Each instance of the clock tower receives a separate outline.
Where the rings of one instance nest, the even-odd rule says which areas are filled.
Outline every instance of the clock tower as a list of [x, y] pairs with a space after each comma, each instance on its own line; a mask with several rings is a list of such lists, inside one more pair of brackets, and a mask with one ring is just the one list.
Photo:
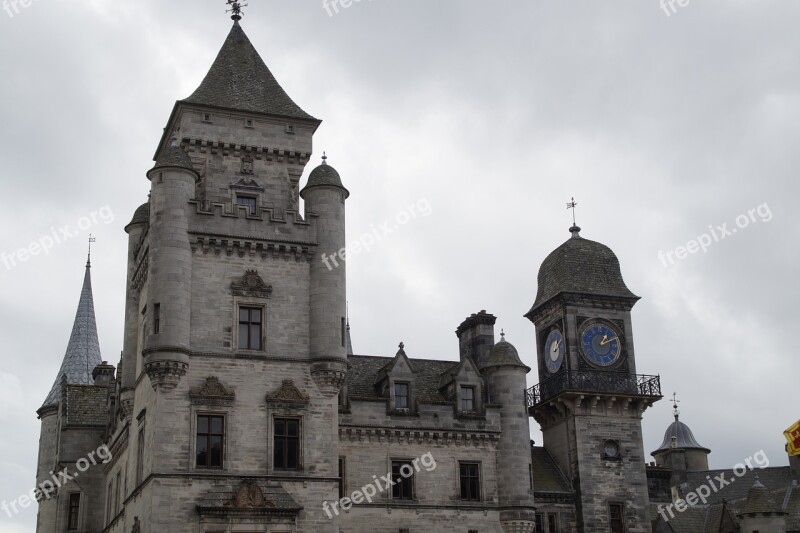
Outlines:
[[661, 397], [659, 376], [638, 375], [630, 311], [639, 298], [628, 289], [622, 277], [618, 258], [608, 246], [581, 237], [579, 227], [572, 225], [570, 238], [547, 257], [539, 270], [537, 296], [531, 309], [525, 316], [534, 323], [536, 330], [539, 384], [528, 390], [529, 413], [541, 426], [545, 447], [571, 482], [575, 491], [578, 530], [582, 532], [602, 531], [640, 533], [651, 531], [648, 509], [648, 496], [641, 423], [642, 413]]

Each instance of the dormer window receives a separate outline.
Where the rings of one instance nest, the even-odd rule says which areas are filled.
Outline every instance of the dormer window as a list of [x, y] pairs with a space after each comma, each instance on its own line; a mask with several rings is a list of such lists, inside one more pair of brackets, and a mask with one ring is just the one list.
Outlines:
[[461, 411], [466, 412], [475, 412], [475, 386], [460, 386], [460, 407]]
[[408, 409], [410, 406], [409, 395], [410, 397], [410, 388], [408, 383], [395, 383], [394, 388], [394, 403], [396, 409]]

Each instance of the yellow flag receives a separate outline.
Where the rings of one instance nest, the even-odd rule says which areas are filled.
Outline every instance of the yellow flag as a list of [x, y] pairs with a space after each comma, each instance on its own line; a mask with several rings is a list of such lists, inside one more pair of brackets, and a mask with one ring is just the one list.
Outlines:
[[788, 451], [790, 456], [800, 456], [800, 420], [799, 420], [786, 430], [784, 434], [788, 442]]

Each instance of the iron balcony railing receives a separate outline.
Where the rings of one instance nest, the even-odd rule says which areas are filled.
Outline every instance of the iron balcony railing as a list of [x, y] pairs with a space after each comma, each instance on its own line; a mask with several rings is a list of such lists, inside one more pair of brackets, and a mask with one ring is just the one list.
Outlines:
[[637, 375], [620, 372], [614, 372], [590, 370], [578, 370], [576, 371], [564, 371], [532, 387], [526, 391], [527, 407], [534, 407], [556, 396], [562, 392], [579, 392], [621, 395], [627, 396], [661, 398], [660, 376]]

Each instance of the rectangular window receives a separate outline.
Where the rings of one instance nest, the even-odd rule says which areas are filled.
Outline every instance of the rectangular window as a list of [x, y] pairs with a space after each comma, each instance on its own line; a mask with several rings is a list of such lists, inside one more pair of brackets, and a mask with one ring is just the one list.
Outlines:
[[622, 504], [609, 504], [610, 530], [611, 533], [624, 533], [624, 515], [623, 508]]
[[471, 386], [461, 386], [460, 391], [461, 407], [461, 411], [468, 412], [473, 412], [475, 409], [475, 387]]
[[544, 527], [543, 517], [543, 513], [536, 513], [535, 516], [535, 529], [536, 533], [543, 533], [544, 531], [543, 527]]
[[239, 310], [239, 338], [238, 343], [239, 349], [252, 350], [262, 350], [262, 309], [257, 307], [246, 307], [242, 306]]
[[461, 499], [468, 501], [480, 501], [480, 488], [479, 463], [459, 463], [460, 477]]
[[106, 513], [106, 523], [110, 523], [113, 516], [112, 512], [113, 492], [113, 486], [112, 482], [109, 482], [107, 489]]
[[118, 472], [116, 477], [115, 492], [116, 496], [114, 508], [115, 515], [120, 512], [121, 508], [121, 472], [122, 471]]
[[548, 524], [548, 533], [559, 533], [558, 524], [558, 518], [556, 514], [547, 514]]
[[392, 488], [392, 498], [399, 500], [413, 500], [413, 488], [414, 468], [410, 461], [392, 461], [392, 479], [395, 483]]
[[236, 200], [237, 205], [245, 206], [249, 208], [250, 214], [256, 214], [257, 206], [257, 198], [249, 196], [241, 196], [237, 195]]
[[141, 484], [143, 480], [144, 466], [144, 457], [145, 435], [145, 430], [144, 426], [140, 426], [137, 441], [137, 450], [136, 483], [137, 487]]
[[196, 463], [197, 468], [222, 468], [223, 462], [224, 417], [216, 415], [198, 415], [197, 422]]
[[394, 394], [395, 408], [400, 409], [405, 409], [409, 408], [409, 383], [395, 383], [394, 390]]
[[345, 468], [346, 464], [345, 462], [345, 458], [340, 457], [338, 461], [338, 467], [339, 489], [339, 498], [341, 499], [346, 496], [345, 491], [346, 490], [345, 483]]
[[154, 334], [158, 334], [160, 331], [160, 304], [154, 304], [153, 314], [154, 322], [153, 324]]
[[341, 319], [341, 343], [342, 347], [346, 347], [346, 320], [343, 316]]
[[67, 531], [75, 531], [79, 529], [80, 506], [81, 493], [73, 493], [69, 495], [69, 505], [68, 512]]
[[274, 460], [274, 468], [281, 470], [298, 470], [300, 467], [300, 420], [296, 419], [276, 418], [274, 421], [274, 448], [273, 452]]
[[249, 118], [248, 118], [246, 119], [245, 120], [245, 127], [249, 128], [253, 128], [254, 126], [254, 124], [253, 119]]

